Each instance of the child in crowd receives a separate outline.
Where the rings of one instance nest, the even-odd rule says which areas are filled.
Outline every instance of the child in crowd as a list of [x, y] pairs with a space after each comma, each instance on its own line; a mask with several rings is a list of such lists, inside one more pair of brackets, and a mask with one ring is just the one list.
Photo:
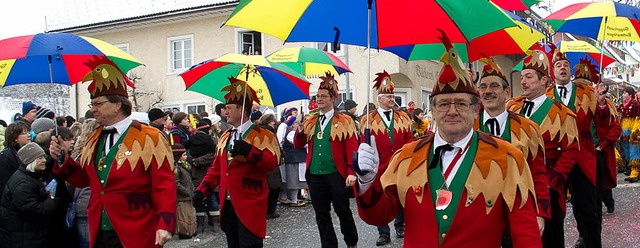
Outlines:
[[179, 236], [179, 239], [189, 239], [196, 234], [196, 222], [195, 211], [191, 200], [195, 189], [191, 179], [191, 175], [190, 173], [191, 167], [187, 160], [187, 155], [186, 150], [181, 144], [175, 144], [171, 146], [175, 163], [174, 169], [177, 192], [177, 201], [176, 220], [177, 218], [176, 232]]

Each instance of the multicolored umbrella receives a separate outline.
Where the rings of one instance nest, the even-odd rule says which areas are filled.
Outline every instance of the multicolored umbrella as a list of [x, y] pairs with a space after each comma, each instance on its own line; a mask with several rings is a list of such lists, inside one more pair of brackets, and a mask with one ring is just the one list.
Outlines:
[[579, 3], [570, 5], [553, 13], [542, 20], [549, 24], [558, 32], [570, 33], [593, 38], [597, 40], [617, 40], [640, 41], [640, 37], [638, 31], [640, 28], [640, 9], [636, 7], [611, 1], [597, 2]]
[[[559, 48], [561, 52], [565, 53], [571, 65], [576, 65], [580, 63], [580, 58], [584, 58], [586, 57], [591, 58], [594, 63], [599, 67], [601, 59], [601, 50], [592, 45], [585, 41], [577, 40], [573, 41], [561, 41], [554, 44]], [[612, 63], [617, 61], [611, 56], [607, 51], [602, 57], [602, 64], [605, 68]]]
[[[577, 40], [573, 41], [561, 41], [554, 44], [557, 47], [565, 54], [569, 61], [572, 66], [578, 65], [580, 63], [580, 59], [586, 57], [591, 59], [595, 63], [597, 68], [600, 68], [600, 61], [602, 56], [602, 63], [605, 68], [614, 62], [616, 62], [612, 55], [605, 51], [605, 55], [601, 56], [601, 50], [592, 45], [585, 41]], [[523, 61], [520, 61], [514, 68], [515, 71], [522, 71]], [[545, 51], [550, 52], [552, 48], [548, 45], [545, 45]]]
[[351, 70], [338, 58], [334, 55], [316, 48], [298, 47], [293, 47], [289, 48], [284, 48], [277, 51], [268, 56], [267, 60], [280, 63], [289, 67], [301, 74], [305, 76], [323, 75], [327, 71], [334, 75], [338, 75], [347, 72], [351, 72]]
[[116, 64], [123, 73], [127, 72], [143, 63], [116, 47], [106, 42], [93, 38], [64, 33], [42, 33], [34, 35], [22, 36], [0, 40], [0, 86], [29, 83], [53, 83], [71, 85], [81, 81], [84, 76], [93, 69], [84, 64], [96, 56], [105, 56]]
[[506, 10], [512, 11], [517, 10], [527, 10], [532, 6], [540, 2], [540, 0], [492, 0], [490, 1], [494, 3], [500, 7]]
[[[535, 43], [545, 37], [542, 33], [522, 18], [508, 11], [503, 11], [504, 14], [509, 16], [516, 21], [517, 26], [506, 28], [486, 34], [472, 40], [468, 43], [454, 43], [454, 46], [459, 53], [460, 58], [465, 62], [472, 62], [484, 57], [511, 54], [523, 54]], [[442, 42], [428, 44], [421, 44], [384, 48], [384, 49], [397, 55], [408, 61], [415, 60], [438, 60], [446, 50]]]
[[228, 76], [234, 77], [246, 81], [256, 92], [261, 104], [265, 106], [276, 106], [291, 101], [298, 100], [309, 99], [309, 90], [310, 84], [303, 76], [287, 66], [274, 62], [269, 61], [262, 56], [256, 55], [226, 54], [216, 59], [205, 61], [193, 66], [187, 71], [179, 75], [183, 78], [187, 90], [197, 92], [214, 98], [225, 103], [224, 94], [221, 89], [229, 84]]
[[[371, 0], [371, 21], [368, 20], [368, 0], [240, 0], [239, 4], [223, 25], [246, 28], [272, 35], [286, 42], [330, 42], [363, 46], [374, 48], [440, 42], [438, 28], [444, 30], [453, 42], [466, 42], [490, 32], [508, 27], [515, 26], [515, 23], [494, 4], [485, 0], [464, 1], [444, 0]], [[367, 39], [369, 29], [371, 38]]]

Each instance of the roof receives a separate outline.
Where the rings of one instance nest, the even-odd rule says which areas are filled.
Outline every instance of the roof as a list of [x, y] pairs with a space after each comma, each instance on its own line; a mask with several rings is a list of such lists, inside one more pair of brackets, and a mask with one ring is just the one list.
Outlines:
[[[60, 19], [54, 20], [48, 25], [51, 29], [46, 32], [74, 32], [94, 29], [109, 26], [132, 23], [166, 17], [170, 17], [218, 9], [232, 7], [238, 4], [240, 0], [207, 0], [205, 4], [201, 4], [198, 0], [171, 6], [161, 5], [154, 8], [150, 7], [146, 14], [138, 15], [123, 13], [116, 15], [95, 14], [96, 18], [87, 18], [87, 16], [94, 16], [90, 13], [73, 17], [64, 17], [67, 13], [59, 12]], [[98, 19], [105, 16], [120, 16], [121, 18], [110, 19], [106, 18]], [[113, 12], [121, 11], [123, 9], [109, 9]], [[81, 4], [84, 1], [75, 1], [75, 3]], [[119, 6], [122, 8], [133, 7], [131, 6]], [[137, 14], [145, 11], [136, 11]], [[160, 2], [158, 1], [148, 0], [154, 2]], [[78, 8], [83, 6], [74, 6]]]

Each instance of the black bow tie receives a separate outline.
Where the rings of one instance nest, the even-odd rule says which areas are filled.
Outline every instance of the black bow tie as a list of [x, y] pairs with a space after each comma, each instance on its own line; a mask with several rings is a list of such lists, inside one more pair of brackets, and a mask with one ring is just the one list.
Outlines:
[[496, 118], [491, 118], [487, 120], [485, 124], [486, 124], [490, 131], [492, 135], [497, 136], [501, 135], [500, 134], [500, 127], [498, 122]]
[[391, 115], [392, 111], [388, 110], [390, 111], [385, 111], [383, 112], [385, 115], [388, 121], [391, 121]]
[[436, 166], [440, 165], [441, 159], [445, 152], [450, 151], [451, 151], [455, 148], [453, 146], [449, 144], [445, 144], [445, 145], [438, 146], [435, 150], [434, 155], [435, 156], [432, 161], [433, 162], [429, 165], [429, 169], [433, 168]]
[[320, 124], [323, 125], [326, 118], [327, 117], [323, 114], [322, 114], [320, 115], [319, 116]]
[[524, 103], [524, 105], [520, 113], [526, 116], [526, 117], [530, 117], [532, 113], [532, 110], [534, 106], [534, 102], [532, 101], [525, 100]]
[[565, 99], [567, 96], [567, 88], [564, 86], [560, 86], [558, 87], [559, 91], [559, 94], [561, 98]]
[[108, 128], [110, 129], [104, 128], [101, 132], [101, 136], [106, 137], [104, 138], [108, 137], [109, 139], [107, 145], [108, 148], [110, 148], [113, 146], [114, 134], [118, 133], [117, 132], [117, 129], [113, 128]]

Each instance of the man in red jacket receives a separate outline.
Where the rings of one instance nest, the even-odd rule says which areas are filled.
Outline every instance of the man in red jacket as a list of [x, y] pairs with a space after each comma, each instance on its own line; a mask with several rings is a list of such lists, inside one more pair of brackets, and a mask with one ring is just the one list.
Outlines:
[[131, 83], [113, 63], [106, 59], [97, 58], [87, 64], [94, 70], [85, 77], [85, 81], [93, 80], [89, 87], [91, 98], [90, 110], [100, 125], [88, 138], [78, 160], [67, 156], [69, 149], [61, 138], [51, 137], [50, 154], [57, 159], [61, 153], [66, 157], [60, 165], [58, 161], [52, 170], [77, 188], [90, 187], [92, 194], [88, 210], [88, 219], [91, 247], [136, 247], [145, 248], [162, 246], [171, 238], [175, 228], [176, 192], [173, 169], [173, 156], [165, 135], [155, 128], [131, 119], [132, 104], [128, 99], [126, 85]]
[[514, 247], [541, 248], [540, 234], [536, 222], [536, 204], [533, 181], [522, 152], [508, 142], [472, 129], [480, 100], [475, 87], [459, 61], [457, 52], [444, 33], [441, 39], [448, 51], [440, 58], [445, 64], [431, 95], [431, 107], [434, 111], [434, 120], [439, 125], [436, 132], [405, 145], [394, 154], [380, 179], [380, 183], [374, 183], [379, 165], [381, 161], [376, 148], [377, 139], [371, 138], [371, 145], [361, 143], [358, 152], [358, 193], [357, 200], [359, 215], [366, 222], [373, 225], [387, 224], [400, 210], [404, 210], [406, 230], [403, 247], [500, 247], [505, 228], [508, 224], [511, 231]]
[[212, 165], [194, 194], [194, 205], [201, 204], [204, 198], [213, 192], [218, 184], [220, 188], [219, 193], [221, 220], [221, 229], [225, 232], [228, 247], [262, 247], [266, 232], [266, 220], [268, 189], [266, 177], [268, 173], [277, 167], [280, 156], [279, 144], [275, 135], [269, 130], [253, 124], [249, 118], [253, 101], [260, 103], [256, 93], [245, 81], [229, 78], [231, 85], [227, 86], [222, 89], [230, 92], [224, 96], [227, 103], [226, 107], [228, 114], [227, 122], [233, 127], [223, 133], [217, 145], [215, 158]]
[[356, 176], [351, 167], [352, 161], [352, 155], [357, 149], [357, 133], [353, 119], [346, 114], [335, 111], [333, 103], [337, 97], [338, 91], [337, 82], [331, 74], [327, 73], [322, 79], [316, 98], [318, 112], [304, 121], [302, 129], [298, 130], [294, 138], [294, 148], [301, 149], [307, 145], [306, 174], [321, 240], [322, 247], [338, 247], [338, 241], [333, 227], [331, 213], [331, 202], [340, 221], [341, 231], [344, 236], [344, 241], [348, 247], [356, 247], [358, 239], [358, 235], [353, 216], [349, 206], [349, 200], [347, 191], [351, 190], [356, 180]]
[[[596, 115], [605, 116], [609, 115], [609, 110], [606, 106], [605, 98], [601, 96], [590, 84], [577, 83], [571, 80], [572, 70], [570, 63], [564, 53], [554, 50], [552, 62], [555, 79], [553, 85], [547, 87], [546, 93], [547, 97], [558, 101], [575, 113], [578, 132], [580, 155], [576, 157], [575, 165], [569, 175], [568, 186], [572, 195], [572, 205], [578, 228], [584, 239], [585, 247], [601, 247], [601, 234], [602, 216], [596, 180], [597, 176], [595, 146], [592, 131], [593, 124], [598, 129], [607, 129], [609, 124], [608, 119], [595, 118]], [[592, 78], [588, 69], [581, 74], [588, 78]], [[582, 63], [590, 64], [590, 61], [583, 59]], [[580, 246], [580, 242], [576, 243]]]
[[[395, 103], [394, 92], [394, 84], [391, 80], [391, 76], [385, 71], [376, 74], [375, 83], [373, 87], [377, 90], [379, 108], [372, 110], [366, 115], [361, 118], [360, 133], [361, 136], [360, 140], [365, 141], [365, 131], [368, 121], [371, 134], [377, 141], [377, 148], [380, 155], [380, 167], [375, 182], [379, 184], [379, 178], [387, 167], [392, 155], [404, 145], [413, 141], [413, 137], [411, 129], [412, 121], [405, 112], [394, 110]], [[390, 229], [388, 224], [377, 227], [379, 235], [376, 245], [381, 246], [390, 243]], [[401, 210], [394, 220], [394, 225], [396, 232], [396, 238], [404, 238], [404, 217]]]

